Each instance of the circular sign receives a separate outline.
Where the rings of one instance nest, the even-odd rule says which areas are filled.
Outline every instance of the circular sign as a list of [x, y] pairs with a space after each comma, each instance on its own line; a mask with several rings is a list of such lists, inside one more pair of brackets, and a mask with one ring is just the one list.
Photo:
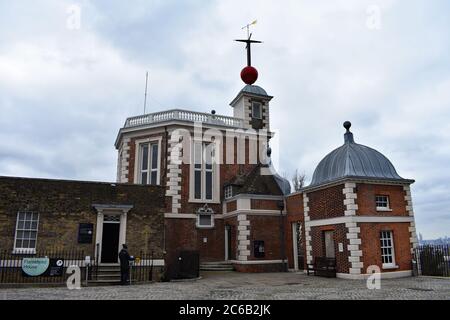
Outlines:
[[63, 260], [57, 260], [56, 265], [59, 267], [63, 266]]
[[49, 266], [49, 258], [23, 258], [22, 263], [22, 269], [25, 274], [29, 276], [37, 276], [41, 275], [46, 272]]

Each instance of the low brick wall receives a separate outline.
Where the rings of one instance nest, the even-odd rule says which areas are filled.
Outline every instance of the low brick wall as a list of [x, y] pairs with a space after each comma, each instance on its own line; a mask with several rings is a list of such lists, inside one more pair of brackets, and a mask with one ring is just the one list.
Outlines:
[[[131, 205], [134, 207], [127, 213], [127, 225], [126, 240], [129, 246], [130, 254], [137, 254], [141, 251], [146, 252], [154, 252], [155, 259], [163, 259], [164, 231], [165, 192], [164, 187], [123, 184], [58, 180], [5, 177], [0, 177], [0, 250], [13, 251], [16, 224], [18, 211], [23, 210], [39, 213], [39, 220], [36, 251], [55, 250], [79, 250], [90, 256], [94, 256], [97, 213], [92, 204], [123, 205]], [[94, 223], [94, 233], [92, 243], [88, 244], [78, 244], [78, 233], [79, 223]]]

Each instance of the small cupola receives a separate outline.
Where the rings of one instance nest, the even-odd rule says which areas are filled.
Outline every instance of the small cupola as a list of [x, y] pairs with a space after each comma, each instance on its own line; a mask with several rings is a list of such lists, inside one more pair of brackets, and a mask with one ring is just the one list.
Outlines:
[[230, 104], [233, 108], [234, 117], [243, 119], [245, 128], [249, 129], [251, 128], [256, 130], [261, 129], [265, 129], [270, 130], [269, 123], [270, 125], [269, 112], [269, 103], [273, 97], [268, 95], [264, 89], [255, 85], [246, 85], [238, 94], [236, 97]]

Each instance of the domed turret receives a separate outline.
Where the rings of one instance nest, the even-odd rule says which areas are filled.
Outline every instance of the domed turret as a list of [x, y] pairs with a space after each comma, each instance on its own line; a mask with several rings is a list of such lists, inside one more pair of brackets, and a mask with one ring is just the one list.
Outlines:
[[357, 178], [383, 180], [398, 180], [407, 181], [399, 176], [389, 159], [379, 152], [369, 147], [355, 143], [353, 135], [350, 131], [351, 123], [347, 121], [343, 124], [347, 131], [344, 135], [344, 144], [327, 155], [319, 164], [315, 170], [312, 179], [311, 186], [319, 185], [331, 182], [345, 178]]

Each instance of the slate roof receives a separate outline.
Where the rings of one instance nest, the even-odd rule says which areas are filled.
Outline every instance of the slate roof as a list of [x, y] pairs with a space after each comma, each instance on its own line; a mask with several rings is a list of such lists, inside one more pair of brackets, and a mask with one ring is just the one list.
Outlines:
[[402, 181], [411, 181], [403, 178], [399, 175], [390, 160], [381, 153], [374, 149], [354, 142], [353, 134], [349, 131], [351, 124], [346, 121], [347, 131], [344, 136], [344, 144], [327, 155], [319, 164], [315, 170], [313, 176], [312, 181], [310, 186], [320, 185], [344, 178], [350, 177], [354, 178], [375, 179]]
[[269, 195], [285, 195], [290, 193], [290, 185], [288, 181], [277, 174], [272, 166], [262, 165], [256, 165], [247, 175], [239, 175], [232, 181], [229, 184], [236, 186], [236, 190], [235, 194], [246, 194]]

